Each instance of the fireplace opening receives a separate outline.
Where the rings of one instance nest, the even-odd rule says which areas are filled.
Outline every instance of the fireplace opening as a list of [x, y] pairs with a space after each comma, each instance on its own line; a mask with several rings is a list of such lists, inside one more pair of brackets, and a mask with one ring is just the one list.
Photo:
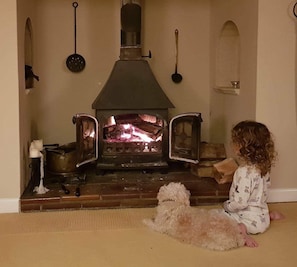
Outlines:
[[160, 110], [142, 110], [132, 109], [130, 110], [96, 110], [96, 118], [98, 122], [98, 158], [96, 167], [100, 174], [102, 170], [129, 169], [139, 169], [168, 168], [168, 154], [168, 109]]
[[149, 153], [162, 154], [162, 142], [163, 136], [164, 120], [155, 116], [147, 114], [120, 114], [122, 115], [111, 116], [107, 119], [107, 123], [103, 127], [103, 154], [136, 154], [142, 153], [146, 154]]
[[91, 161], [96, 161], [96, 168], [99, 174], [103, 170], [130, 169], [139, 169], [168, 168], [168, 164], [169, 160], [174, 160], [190, 162], [195, 164], [199, 162], [200, 135], [202, 118], [200, 113], [188, 113], [180, 114], [174, 117], [167, 124], [167, 112], [163, 111], [163, 116], [161, 116], [162, 110], [152, 110], [134, 111], [126, 112], [122, 110], [97, 110], [96, 117], [86, 114], [75, 114], [73, 121], [76, 125], [77, 137], [78, 157], [80, 161], [76, 166], [80, 166]]

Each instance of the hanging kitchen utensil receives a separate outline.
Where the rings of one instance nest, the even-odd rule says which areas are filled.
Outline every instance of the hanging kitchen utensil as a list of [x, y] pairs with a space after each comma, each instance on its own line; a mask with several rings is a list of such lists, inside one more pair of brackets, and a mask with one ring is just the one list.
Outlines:
[[76, 53], [76, 35], [77, 37], [76, 30], [76, 10], [78, 6], [78, 4], [77, 2], [73, 2], [72, 6], [74, 7], [74, 54], [71, 55], [67, 58], [66, 63], [68, 69], [72, 72], [81, 72], [85, 67], [85, 59], [80, 55]]
[[177, 68], [178, 70], [178, 36], [179, 32], [177, 28], [175, 31], [175, 36], [176, 52], [176, 58], [175, 69], [175, 73], [174, 73], [171, 75], [173, 82], [178, 83], [180, 83], [181, 82], [183, 77], [182, 76], [182, 75], [178, 73]]

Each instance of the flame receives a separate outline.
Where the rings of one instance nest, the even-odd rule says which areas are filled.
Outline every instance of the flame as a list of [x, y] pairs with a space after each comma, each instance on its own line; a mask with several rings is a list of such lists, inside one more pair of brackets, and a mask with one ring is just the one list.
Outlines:
[[89, 137], [94, 138], [95, 138], [95, 134], [96, 134], [94, 129], [85, 129], [85, 131], [83, 133], [83, 138], [85, 139]]
[[95, 138], [95, 131], [94, 130], [90, 133], [90, 137]]
[[141, 140], [148, 143], [154, 141], [152, 138], [147, 135], [140, 132], [136, 130], [134, 126], [130, 124], [124, 124], [122, 125], [125, 130], [126, 131], [122, 133], [121, 136], [122, 139], [129, 139], [133, 138], [133, 136], [139, 137]]
[[133, 135], [140, 137], [143, 141], [148, 142], [148, 143], [154, 141], [154, 140], [145, 134], [135, 131], [133, 131]]

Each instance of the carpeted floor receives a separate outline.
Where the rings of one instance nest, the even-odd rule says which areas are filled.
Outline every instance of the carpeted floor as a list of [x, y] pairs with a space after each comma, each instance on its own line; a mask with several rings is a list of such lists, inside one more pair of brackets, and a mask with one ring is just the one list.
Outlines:
[[[297, 203], [270, 204], [271, 210], [279, 210], [287, 217], [283, 221], [273, 221], [270, 228], [266, 233], [255, 236], [260, 246], [256, 248], [241, 248], [225, 252], [216, 252], [184, 244], [164, 235], [151, 231], [142, 223], [142, 219], [152, 217], [156, 210], [152, 208], [132, 209], [90, 210], [9, 214], [0, 214], [0, 266], [6, 267], [19, 266], [36, 266], [40, 267], [55, 266], [90, 267], [94, 266], [107, 267], [167, 267], [183, 266], [187, 267], [196, 266], [267, 266], [271, 267], [276, 266], [297, 266]], [[205, 208], [216, 208], [214, 207], [201, 207]]]

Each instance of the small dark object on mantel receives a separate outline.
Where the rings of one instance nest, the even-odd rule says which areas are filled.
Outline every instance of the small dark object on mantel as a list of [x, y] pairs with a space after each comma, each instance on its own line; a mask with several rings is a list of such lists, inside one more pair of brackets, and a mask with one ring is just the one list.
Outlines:
[[31, 78], [33, 78], [37, 80], [38, 82], [39, 80], [39, 76], [38, 76], [34, 74], [32, 66], [26, 65], [25, 66], [25, 80], [27, 80]]

